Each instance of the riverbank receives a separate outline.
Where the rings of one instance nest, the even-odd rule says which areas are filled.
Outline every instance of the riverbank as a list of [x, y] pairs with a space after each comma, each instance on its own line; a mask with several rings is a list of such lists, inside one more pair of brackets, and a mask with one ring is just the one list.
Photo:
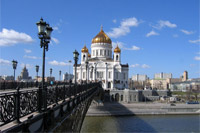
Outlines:
[[92, 104], [89, 109], [86, 115], [87, 116], [122, 116], [141, 115], [180, 115], [187, 114], [187, 115], [191, 114], [200, 115], [200, 105], [198, 104], [175, 104], [173, 105], [165, 103], [133, 103], [129, 104], [115, 103], [106, 103], [102, 104]]

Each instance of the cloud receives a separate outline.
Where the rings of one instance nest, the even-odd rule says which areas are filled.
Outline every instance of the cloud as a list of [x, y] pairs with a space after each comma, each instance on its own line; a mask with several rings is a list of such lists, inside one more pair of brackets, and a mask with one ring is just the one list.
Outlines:
[[151, 27], [158, 29], [161, 29], [165, 27], [171, 28], [175, 28], [178, 26], [175, 24], [173, 24], [167, 20], [165, 20], [167, 21], [162, 20], [158, 21], [158, 24], [154, 26]]
[[51, 65], [58, 66], [66, 66], [73, 65], [71, 63], [61, 62], [59, 62], [55, 60], [47, 62]]
[[10, 65], [11, 63], [11, 61], [2, 59], [0, 57], [0, 65]]
[[200, 52], [195, 53], [198, 54], [200, 54]]
[[129, 67], [135, 68], [136, 67], [140, 67], [140, 65], [138, 64], [134, 64]]
[[21, 63], [20, 66], [20, 67], [24, 68], [25, 65], [27, 69], [30, 69], [34, 67], [30, 64]]
[[24, 55], [23, 58], [34, 59], [42, 59], [40, 57], [32, 56]]
[[191, 67], [197, 66], [194, 64], [190, 64], [190, 68]]
[[178, 34], [173, 34], [173, 37], [176, 38], [178, 37]]
[[189, 31], [182, 29], [180, 31], [187, 35], [194, 34], [194, 32], [193, 31]]
[[54, 29], [52, 30], [56, 30], [55, 31], [59, 29], [58, 26], [56, 26], [52, 28]]
[[194, 60], [200, 61], [200, 56], [196, 56], [195, 55]]
[[140, 50], [141, 48], [134, 45], [130, 48], [125, 47], [124, 43], [122, 42], [114, 42], [112, 43], [113, 47], [113, 51], [115, 49], [118, 44], [119, 49], [120, 48], [126, 50], [132, 50], [137, 51], [135, 50]]
[[59, 42], [59, 40], [53, 37], [51, 37], [51, 40], [56, 44], [60, 43]]
[[129, 50], [140, 50], [140, 47], [134, 46], [134, 45], [130, 48], [125, 48], [125, 47], [122, 49]]
[[152, 31], [146, 34], [146, 37], [155, 36], [155, 35], [159, 35], [160, 34], [156, 32], [152, 30]]
[[31, 53], [32, 51], [28, 49], [24, 49], [25, 53]]
[[108, 32], [107, 33], [109, 37], [117, 38], [121, 36], [124, 36], [130, 32], [130, 28], [133, 27], [137, 27], [139, 24], [138, 20], [134, 17], [130, 18], [128, 18], [121, 21], [120, 26], [116, 28], [112, 28], [112, 31]]
[[114, 18], [113, 23], [116, 23], [118, 21], [115, 19]]
[[140, 67], [145, 68], [151, 68], [149, 67], [151, 66], [144, 64]]
[[63, 21], [64, 20], [60, 19], [59, 20], [53, 27], [52, 26], [53, 30], [58, 31], [58, 33], [62, 33], [61, 32], [60, 28], [63, 23]]
[[200, 39], [196, 39], [198, 40], [189, 40], [190, 43], [199, 44], [200, 44]]
[[146, 64], [141, 64], [143, 65], [138, 64], [134, 64], [129, 67], [135, 68], [137, 67], [138, 68], [144, 68], [142, 69], [150, 68], [150, 66]]
[[33, 41], [33, 39], [31, 38], [32, 37], [24, 33], [21, 33], [11, 29], [12, 30], [10, 30], [3, 28], [1, 32], [0, 33], [0, 46], [12, 46], [19, 43], [32, 43]]

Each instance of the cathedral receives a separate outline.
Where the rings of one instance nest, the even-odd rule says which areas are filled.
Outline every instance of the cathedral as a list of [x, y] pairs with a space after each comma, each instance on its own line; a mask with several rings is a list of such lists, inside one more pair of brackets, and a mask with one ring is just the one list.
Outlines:
[[101, 81], [102, 83], [102, 87], [106, 90], [122, 90], [126, 88], [128, 88], [128, 78], [129, 68], [128, 64], [121, 64], [121, 50], [117, 45], [113, 52], [112, 49], [112, 43], [111, 39], [107, 36], [103, 30], [102, 26], [101, 29], [99, 33], [92, 39], [91, 50], [91, 54], [89, 53], [88, 48], [84, 46], [81, 51], [81, 63], [77, 65], [77, 81], [78, 83], [85, 82], [90, 82]]

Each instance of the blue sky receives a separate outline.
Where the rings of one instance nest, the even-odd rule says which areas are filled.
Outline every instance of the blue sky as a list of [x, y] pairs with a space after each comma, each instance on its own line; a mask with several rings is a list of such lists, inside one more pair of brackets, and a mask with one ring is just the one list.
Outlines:
[[[146, 74], [152, 79], [155, 73], [163, 72], [166, 73], [172, 73], [174, 78], [178, 78], [186, 69], [189, 73], [189, 78], [198, 78], [200, 74], [200, 56], [199, 11], [199, 0], [100, 0], [30, 0], [1, 0], [0, 3], [0, 52], [0, 75], [12, 75], [13, 71], [11, 63], [13, 59], [18, 61], [16, 74], [19, 75], [25, 63], [31, 76], [35, 76], [35, 65], [40, 65], [39, 75], [41, 75], [42, 58], [42, 52], [37, 35], [37, 28], [35, 23], [39, 21], [42, 16], [54, 29], [52, 36], [52, 41], [49, 46], [49, 50], [46, 54], [46, 76], [49, 76], [49, 69], [53, 67], [53, 74], [58, 80], [59, 70], [63, 73], [69, 71], [69, 66], [68, 61], [73, 60], [73, 56], [72, 52], [76, 49], [80, 52], [85, 43], [90, 52], [91, 40], [100, 30], [100, 26], [103, 25], [103, 29], [110, 37], [115, 47], [118, 43], [122, 50], [121, 55], [123, 64], [129, 63], [129, 77], [134, 74]], [[72, 65], [71, 67], [71, 74], [72, 72]]]

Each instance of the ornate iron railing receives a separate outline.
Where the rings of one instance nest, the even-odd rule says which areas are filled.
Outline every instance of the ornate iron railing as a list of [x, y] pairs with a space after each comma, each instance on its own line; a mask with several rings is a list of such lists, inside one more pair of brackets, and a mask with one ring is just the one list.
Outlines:
[[[19, 86], [18, 88], [15, 92], [7, 93], [1, 93], [0, 96], [0, 126], [4, 125], [10, 122], [15, 120], [19, 122], [19, 119], [22, 117], [32, 113], [36, 111], [40, 111], [43, 106], [44, 103], [40, 104], [42, 98], [42, 94], [39, 93], [44, 93], [42, 89], [26, 90], [22, 91], [21, 92]], [[80, 94], [94, 86], [98, 86], [98, 83], [91, 83], [89, 84], [79, 85], [75, 86], [67, 85], [62, 85], [52, 86], [47, 88], [47, 97], [46, 101], [47, 106], [54, 104], [56, 104], [60, 101], [64, 100], [67, 98]]]
[[[18, 87], [20, 87], [20, 89], [27, 88], [37, 87], [41, 86], [41, 82], [21, 82], [7, 81], [0, 81], [0, 90], [15, 89]], [[52, 85], [64, 85], [69, 84], [69, 82], [56, 82]], [[45, 82], [46, 87], [47, 86], [51, 86], [50, 82]]]

